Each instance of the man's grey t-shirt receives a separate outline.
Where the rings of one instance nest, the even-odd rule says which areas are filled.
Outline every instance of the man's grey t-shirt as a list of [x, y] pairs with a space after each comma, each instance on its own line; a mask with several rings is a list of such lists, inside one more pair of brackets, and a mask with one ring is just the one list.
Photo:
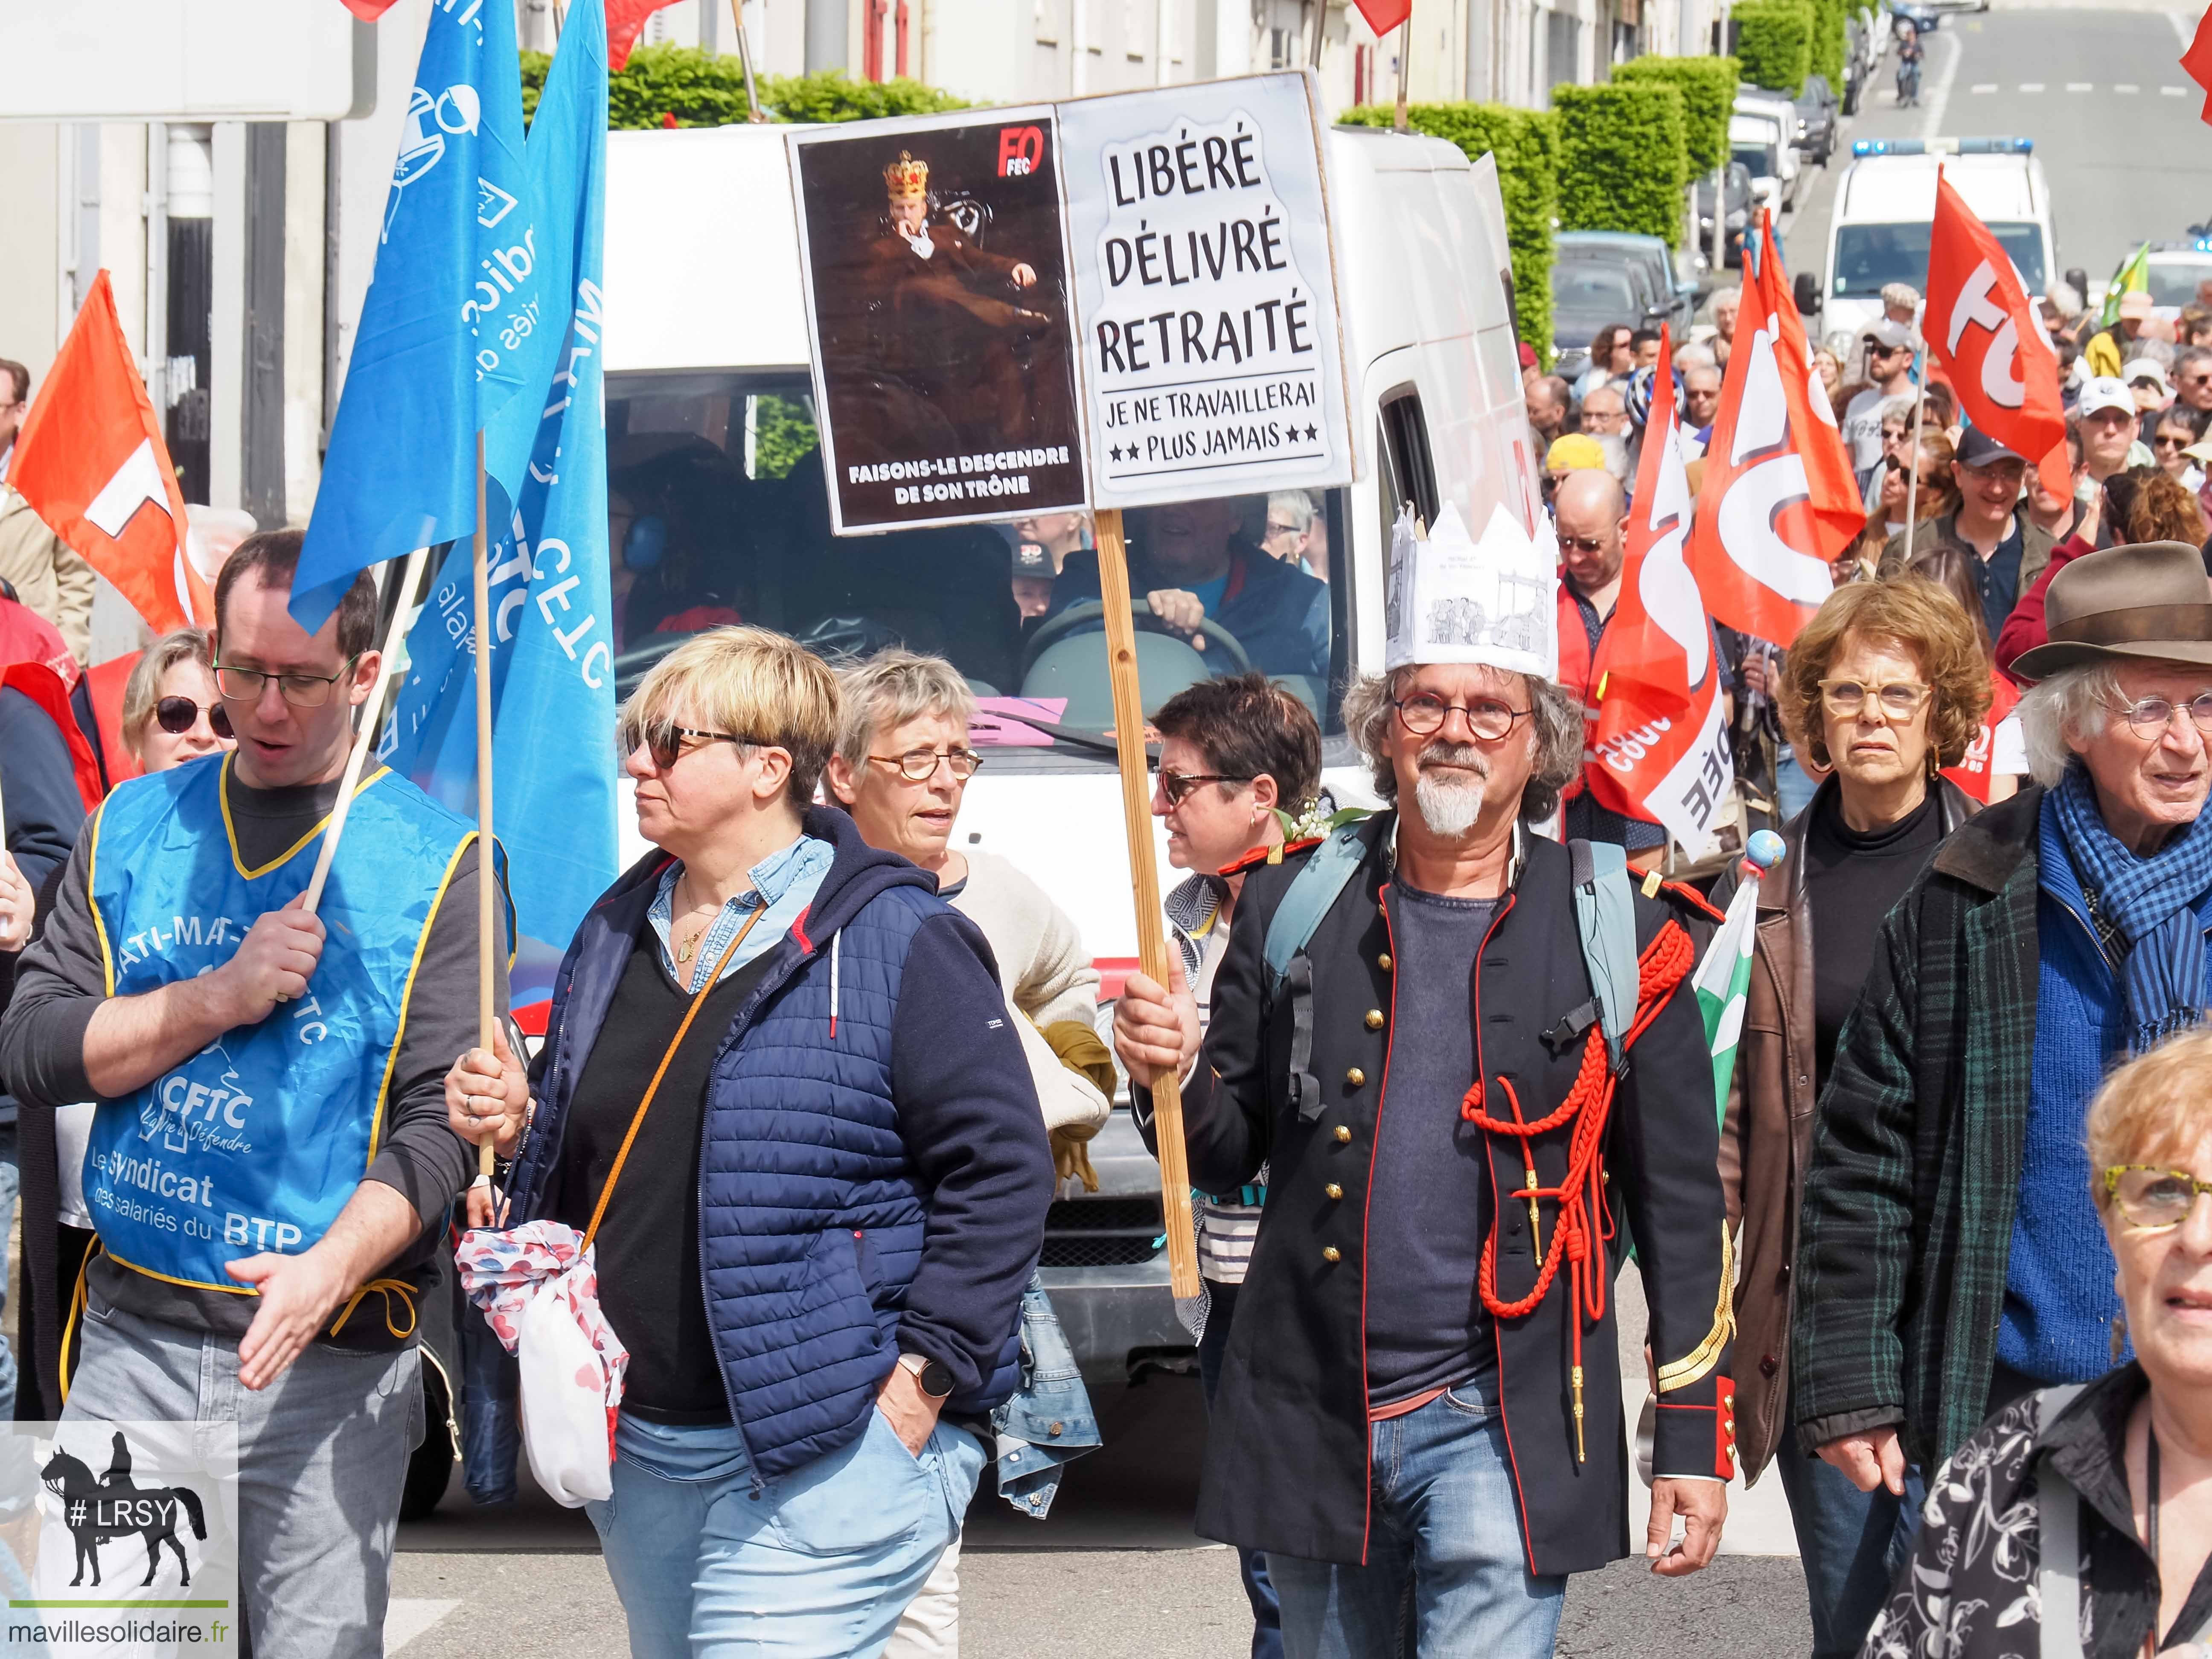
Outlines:
[[[376, 1276], [416, 1282], [439, 1245], [447, 1206], [473, 1176], [475, 1155], [448, 1127], [443, 1079], [461, 1053], [477, 1045], [477, 846], [463, 853], [434, 919], [408, 1004], [383, 1133], [364, 1178], [391, 1187], [413, 1205], [424, 1231]], [[21, 957], [12, 1000], [0, 1032], [0, 1075], [20, 1101], [52, 1108], [94, 1098], [82, 1058], [85, 1032], [105, 993], [102, 956], [88, 890], [88, 847], [94, 823], [89, 819], [76, 842], [43, 932]], [[87, 1291], [103, 1303], [171, 1324], [235, 1337], [244, 1334], [258, 1306], [258, 1297], [175, 1285], [117, 1265], [101, 1256], [87, 1269]], [[233, 775], [225, 792], [241, 857], [253, 868], [283, 855], [327, 816], [337, 798], [337, 782], [261, 791], [245, 787]], [[337, 1341], [343, 1346], [392, 1347], [382, 1298], [373, 1296], [352, 1315]], [[503, 1017], [509, 1005], [507, 975], [495, 978], [496, 1006]], [[404, 1330], [410, 1321], [396, 1308], [392, 1322]]]
[[1443, 1388], [1493, 1395], [1497, 1354], [1490, 1320], [1480, 1302], [1476, 1275], [1491, 1214], [1486, 1136], [1460, 1114], [1475, 1069], [1474, 990], [1479, 952], [1496, 912], [1497, 902], [1462, 900], [1425, 893], [1400, 884], [1394, 886], [1393, 951], [1395, 957], [1393, 1032], [1376, 1126], [1367, 1222], [1366, 1355], [1370, 1410], [1383, 1408]]

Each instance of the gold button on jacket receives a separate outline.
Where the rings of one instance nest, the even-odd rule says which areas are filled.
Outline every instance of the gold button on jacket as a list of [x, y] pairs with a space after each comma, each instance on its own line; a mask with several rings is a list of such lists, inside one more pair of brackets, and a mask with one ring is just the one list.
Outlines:
[[1357, 1066], [1348, 1069], [1346, 1074], [1346, 1082], [1352, 1087], [1356, 1089], [1363, 1085], [1366, 1079], [1364, 1071]]
[[1340, 1183], [1330, 1182], [1325, 1188], [1326, 1195], [1332, 1200], [1340, 1200], [1343, 1195], [1343, 1189]]
[[1340, 1252], [1334, 1245], [1323, 1248], [1322, 1255], [1326, 1262], [1335, 1263], [1340, 1260]]
[[1370, 1009], [1364, 1017], [1366, 1028], [1370, 1030], [1379, 1030], [1384, 1024], [1384, 1016], [1380, 1009]]
[[1340, 1143], [1348, 1143], [1352, 1138], [1352, 1133], [1349, 1127], [1345, 1126], [1339, 1126], [1335, 1131], [1335, 1138]]

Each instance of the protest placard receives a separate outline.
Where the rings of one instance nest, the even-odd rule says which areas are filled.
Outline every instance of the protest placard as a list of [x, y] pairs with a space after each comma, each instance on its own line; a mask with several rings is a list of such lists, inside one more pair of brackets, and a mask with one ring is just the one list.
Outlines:
[[1310, 77], [1292, 72], [1067, 102], [1059, 109], [1093, 504], [1112, 508], [1242, 492], [1335, 486], [1350, 482], [1354, 467], [1320, 144]]
[[1084, 506], [1083, 458], [1072, 365], [1060, 186], [1060, 143], [1052, 108], [1042, 106], [794, 132], [789, 139], [821, 436], [835, 530], [841, 534], [977, 521]]

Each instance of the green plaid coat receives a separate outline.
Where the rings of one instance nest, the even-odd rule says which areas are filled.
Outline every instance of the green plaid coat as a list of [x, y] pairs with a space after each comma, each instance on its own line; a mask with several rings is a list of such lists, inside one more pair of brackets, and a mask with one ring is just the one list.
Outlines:
[[1931, 1471], [1984, 1420], [1996, 1353], [2028, 1114], [2038, 981], [2037, 829], [2043, 790], [2032, 787], [1975, 816], [1952, 836], [1882, 924], [1867, 981], [1842, 1031], [1820, 1112], [1802, 1211], [1791, 1358], [1800, 1442], [1808, 1450], [1840, 1435], [1897, 1424], [1908, 1456]]

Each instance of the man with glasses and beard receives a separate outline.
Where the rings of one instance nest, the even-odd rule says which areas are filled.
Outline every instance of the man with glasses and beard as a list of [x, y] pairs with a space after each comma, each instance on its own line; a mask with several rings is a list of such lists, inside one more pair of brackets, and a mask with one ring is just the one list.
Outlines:
[[[1697, 1571], [1717, 1547], [1732, 1461], [1729, 1271], [1709, 1057], [1694, 1002], [1679, 982], [1698, 950], [1667, 897], [1644, 897], [1597, 849], [1533, 835], [1582, 763], [1583, 709], [1557, 683], [1543, 582], [1553, 559], [1514, 527], [1476, 549], [1473, 580], [1495, 616], [1532, 586], [1539, 626], [1508, 644], [1424, 604], [1397, 609], [1384, 675], [1356, 681], [1343, 712], [1388, 811], [1247, 874], [1204, 1036], [1179, 963], [1168, 986], [1131, 975], [1114, 1027], [1140, 1112], [1160, 1072], [1178, 1068], [1192, 1183], [1219, 1193], [1268, 1174], [1268, 1189], [1211, 1419], [1197, 1520], [1201, 1534], [1267, 1553], [1289, 1653], [1550, 1656], [1568, 1572], [1595, 1570], [1630, 1552], [1620, 1375], [1608, 1291], [1632, 1231], [1648, 1304], [1659, 1402], [1647, 1559], [1665, 1577]], [[1579, 878], [1613, 914], [1616, 953], [1640, 955], [1639, 1033], [1612, 1070], [1576, 898]]]
[[[302, 532], [281, 530], [242, 542], [217, 582], [215, 677], [238, 747], [118, 786], [78, 837], [43, 933], [23, 956], [0, 1036], [0, 1070], [27, 1113], [94, 1099], [85, 1199], [103, 1246], [86, 1273], [84, 1335], [64, 1419], [235, 1422], [240, 1600], [252, 1650], [265, 1656], [380, 1656], [397, 1516], [410, 1455], [422, 1433], [416, 1314], [452, 1200], [469, 1183], [475, 1163], [448, 1125], [444, 1074], [477, 1038], [477, 831], [407, 781], [380, 769], [359, 787], [318, 913], [302, 905], [353, 738], [352, 715], [377, 681], [374, 587], [364, 574], [313, 635], [288, 612]], [[491, 988], [503, 1012], [508, 988], [502, 970]]]

